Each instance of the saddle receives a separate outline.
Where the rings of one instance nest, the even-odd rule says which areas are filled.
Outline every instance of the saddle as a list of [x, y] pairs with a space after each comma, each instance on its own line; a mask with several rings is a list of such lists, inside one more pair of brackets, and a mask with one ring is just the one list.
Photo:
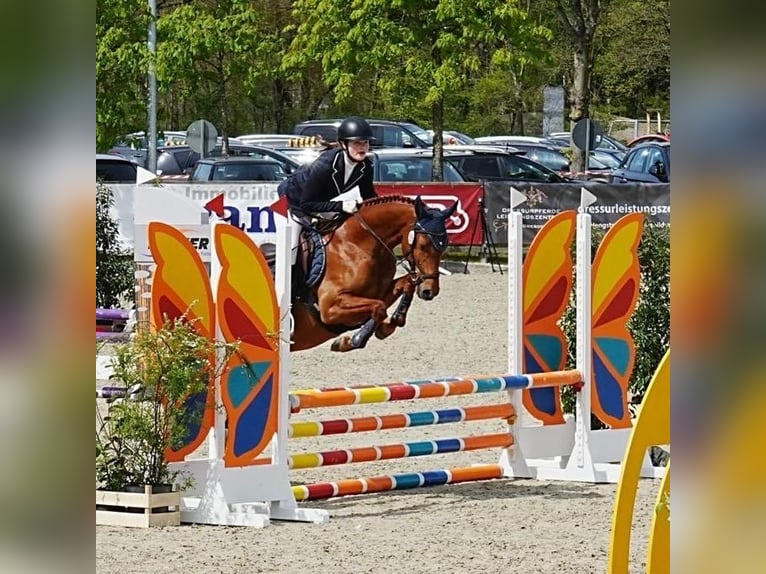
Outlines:
[[312, 288], [320, 282], [324, 275], [326, 265], [325, 246], [320, 233], [315, 229], [305, 226], [301, 231], [298, 248], [298, 256], [292, 270], [293, 274], [293, 297], [305, 301], [308, 294], [312, 292]]
[[[323, 236], [336, 230], [348, 216], [344, 214], [330, 219], [317, 218], [313, 226], [303, 222], [298, 243], [298, 253], [291, 271], [291, 297], [293, 301], [300, 301], [307, 305], [312, 312], [318, 315], [317, 300], [313, 287], [319, 284], [324, 276], [326, 268], [326, 254]], [[273, 277], [275, 273], [276, 249], [271, 245], [267, 244], [268, 248], [263, 250]], [[348, 330], [346, 327], [324, 326], [329, 330], [339, 334]]]

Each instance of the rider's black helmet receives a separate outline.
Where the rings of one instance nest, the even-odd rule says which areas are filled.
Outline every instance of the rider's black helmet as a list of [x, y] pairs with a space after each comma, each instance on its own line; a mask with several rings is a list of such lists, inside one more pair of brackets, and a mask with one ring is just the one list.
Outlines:
[[367, 140], [372, 142], [376, 139], [373, 136], [372, 128], [366, 120], [360, 117], [352, 116], [343, 120], [338, 128], [338, 141], [346, 141]]

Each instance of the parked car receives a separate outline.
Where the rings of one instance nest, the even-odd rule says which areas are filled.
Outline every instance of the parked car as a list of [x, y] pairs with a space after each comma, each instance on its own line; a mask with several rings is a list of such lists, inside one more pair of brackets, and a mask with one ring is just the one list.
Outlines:
[[657, 133], [655, 134], [647, 134], [636, 137], [627, 144], [628, 148], [632, 148], [639, 144], [643, 143], [654, 142], [670, 142], [670, 136], [662, 133]]
[[[562, 152], [560, 148], [544, 144], [516, 144], [514, 147], [527, 158], [545, 166], [554, 171], [567, 173], [571, 171], [571, 163], [569, 157]], [[617, 166], [619, 162], [608, 154], [604, 153], [602, 155], [608, 156], [613, 165], [609, 165], [596, 155], [595, 151], [591, 151], [588, 163], [588, 167], [585, 175], [585, 179], [592, 181], [608, 182], [610, 174], [613, 168]]]
[[545, 138], [536, 136], [483, 136], [474, 139], [474, 143], [483, 145], [502, 146], [531, 145], [546, 145], [554, 147], [568, 147], [569, 144], [563, 145], [556, 141], [549, 141]]
[[[389, 149], [379, 149], [370, 153], [374, 168], [374, 181], [387, 183], [404, 182], [432, 182], [432, 150], [410, 149]], [[467, 181], [457, 168], [446, 160], [443, 165], [443, 182], [458, 183]]]
[[96, 154], [96, 180], [106, 183], [136, 183], [137, 175], [137, 164], [124, 157], [112, 154]]
[[494, 180], [507, 181], [519, 181], [545, 183], [559, 183], [571, 181], [545, 166], [524, 156], [505, 149], [488, 146], [476, 145], [474, 146], [455, 146], [448, 150], [445, 145], [445, 160], [456, 166], [469, 181], [489, 181]]
[[[372, 144], [372, 148], [389, 147], [404, 147], [427, 148], [432, 145], [432, 139], [428, 132], [414, 123], [374, 119], [367, 119], [372, 129], [375, 140]], [[337, 142], [337, 129], [343, 119], [323, 119], [321, 120], [311, 120], [298, 123], [294, 128], [294, 134], [306, 136], [320, 135], [326, 142]]]
[[[190, 175], [201, 156], [188, 146], [175, 145], [158, 149], [157, 172], [162, 176]], [[229, 143], [229, 157], [240, 157], [269, 158], [282, 164], [285, 173], [290, 174], [297, 170], [300, 165], [297, 161], [270, 147], [233, 143]], [[222, 147], [219, 143], [207, 157], [221, 157]]]
[[[482, 181], [487, 180], [528, 181], [544, 183], [557, 183], [570, 181], [553, 171], [533, 161], [502, 149], [485, 146], [475, 146], [458, 145], [444, 147], [444, 182]], [[375, 172], [374, 179], [380, 182], [431, 182], [433, 150], [405, 150], [383, 149], [372, 153]]]
[[[602, 134], [596, 137], [596, 148], [613, 155], [620, 161], [627, 152], [629, 148], [624, 144], [615, 138], [606, 134]], [[571, 134], [568, 132], [552, 132], [547, 138], [548, 141], [557, 143], [566, 147], [569, 147], [571, 143]]]
[[272, 159], [244, 157], [236, 158], [205, 158], [198, 161], [190, 177], [190, 181], [220, 181], [224, 182], [241, 181], [280, 181], [286, 178], [287, 174], [284, 170], [282, 164]]
[[[473, 138], [460, 132], [452, 130], [443, 130], [443, 143], [446, 145], [468, 145], [476, 143]], [[434, 130], [426, 130], [431, 138], [431, 141], [433, 141]]]
[[670, 142], [652, 142], [639, 145], [631, 149], [623, 159], [618, 168], [613, 171], [610, 180], [613, 183], [645, 182], [650, 183], [670, 183]]
[[250, 145], [260, 145], [268, 147], [278, 148], [289, 147], [291, 140], [294, 140], [296, 136], [293, 134], [245, 134], [236, 137], [239, 142]]

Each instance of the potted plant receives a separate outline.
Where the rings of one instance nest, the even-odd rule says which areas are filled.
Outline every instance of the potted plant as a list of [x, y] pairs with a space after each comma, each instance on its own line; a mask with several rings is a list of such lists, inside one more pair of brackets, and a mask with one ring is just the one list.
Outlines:
[[[180, 491], [189, 486], [188, 478], [171, 469], [165, 455], [170, 449], [176, 450], [185, 444], [189, 429], [199, 425], [207, 409], [214, 408], [207, 393], [211, 379], [218, 376], [236, 349], [236, 344], [217, 342], [199, 334], [187, 313], [154, 329], [139, 329], [131, 342], [118, 345], [112, 363], [114, 384], [109, 388], [112, 398], [107, 406], [97, 404], [96, 456], [97, 523], [150, 526], [156, 524], [168, 525], [180, 523]], [[176, 510], [168, 513], [169, 506]]]

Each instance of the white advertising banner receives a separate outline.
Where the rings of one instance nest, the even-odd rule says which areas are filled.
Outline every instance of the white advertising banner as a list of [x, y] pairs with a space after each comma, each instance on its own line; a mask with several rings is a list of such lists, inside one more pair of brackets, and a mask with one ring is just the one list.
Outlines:
[[243, 183], [237, 184], [195, 183], [191, 184], [168, 184], [157, 186], [153, 184], [136, 185], [126, 184], [111, 185], [115, 199], [115, 208], [120, 227], [121, 239], [126, 246], [134, 249], [136, 262], [152, 262], [146, 232], [149, 221], [160, 221], [171, 224], [182, 230], [199, 252], [204, 262], [210, 262], [210, 246], [209, 211], [204, 207], [208, 202], [223, 194], [224, 216], [231, 224], [236, 225], [251, 235], [257, 244], [274, 243], [276, 231], [274, 215], [269, 206], [277, 200], [277, 183]]

